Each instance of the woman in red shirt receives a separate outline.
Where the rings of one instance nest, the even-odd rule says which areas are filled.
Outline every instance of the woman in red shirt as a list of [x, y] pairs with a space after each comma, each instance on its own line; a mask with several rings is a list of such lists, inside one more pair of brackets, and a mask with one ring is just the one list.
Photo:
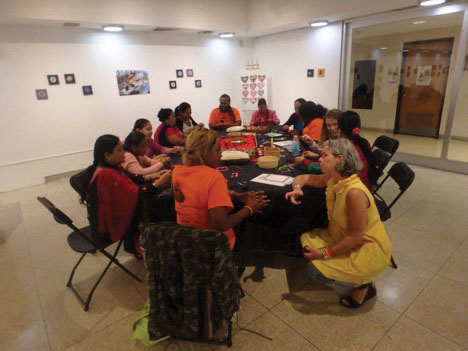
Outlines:
[[364, 138], [360, 136], [360, 132], [361, 124], [360, 117], [355, 111], [345, 111], [338, 117], [338, 126], [341, 132], [341, 136], [347, 138], [352, 143], [359, 155], [363, 166], [361, 172], [359, 173], [359, 177], [369, 190], [372, 191], [372, 184], [375, 184], [377, 177], [376, 161], [371, 149], [369, 142]]
[[173, 110], [168, 108], [164, 108], [159, 111], [158, 115], [161, 125], [157, 129], [154, 136], [155, 141], [162, 146], [170, 148], [176, 146], [183, 146], [185, 143], [185, 137], [176, 126], [176, 119]]
[[264, 98], [258, 99], [258, 110], [253, 113], [251, 119], [250, 126], [264, 126], [268, 127], [270, 126], [279, 125], [280, 121], [276, 114], [275, 110], [268, 109], [266, 101]]

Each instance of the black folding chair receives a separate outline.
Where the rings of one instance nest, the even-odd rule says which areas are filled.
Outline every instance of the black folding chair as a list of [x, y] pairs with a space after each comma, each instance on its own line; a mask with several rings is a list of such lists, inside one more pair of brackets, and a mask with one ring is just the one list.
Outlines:
[[385, 151], [379, 148], [375, 148], [372, 152], [376, 160], [377, 176], [376, 180], [378, 181], [379, 178], [383, 175], [384, 171], [384, 170], [388, 164], [391, 158], [391, 155]]
[[397, 150], [399, 146], [399, 141], [396, 139], [383, 135], [378, 137], [377, 137], [372, 146], [372, 149], [377, 148], [381, 149], [390, 154], [390, 159], [391, 159]]
[[[386, 176], [380, 184], [378, 184], [376, 188], [373, 192], [374, 197], [377, 208], [379, 212], [380, 217], [383, 222], [391, 218], [391, 211], [390, 211], [393, 206], [410, 186], [413, 182], [415, 177], [414, 171], [409, 168], [406, 164], [402, 162], [398, 162], [393, 165], [388, 172]], [[395, 181], [399, 188], [399, 192], [389, 205], [378, 192], [389, 177]], [[391, 264], [393, 268], [397, 268], [397, 266], [392, 255], [391, 260]]]
[[[113, 262], [116, 265], [138, 282], [142, 282], [140, 278], [123, 266], [116, 258], [122, 244], [122, 240], [120, 240], [115, 251], [112, 255], [105, 250], [109, 246], [114, 243], [103, 236], [102, 239], [98, 239], [100, 234], [92, 236], [92, 231], [90, 226], [82, 228], [78, 228], [74, 225], [72, 220], [45, 197], [37, 197], [38, 201], [51, 212], [56, 222], [70, 227], [73, 231], [67, 238], [69, 246], [75, 251], [82, 254], [80, 258], [74, 267], [68, 280], [67, 285], [72, 290], [79, 300], [84, 306], [84, 311], [88, 311], [90, 302], [94, 292]], [[88, 297], [84, 300], [72, 285], [72, 280], [77, 268], [82, 261], [86, 254], [95, 252], [96, 251], [100, 252], [109, 259], [109, 263], [108, 263], [89, 293]]]

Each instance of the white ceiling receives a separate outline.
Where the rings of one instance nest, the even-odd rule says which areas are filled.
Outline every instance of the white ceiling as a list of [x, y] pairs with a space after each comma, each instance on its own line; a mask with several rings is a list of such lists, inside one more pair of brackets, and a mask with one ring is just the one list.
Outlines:
[[122, 24], [131, 30], [151, 31], [156, 27], [172, 27], [184, 31], [212, 30], [216, 33], [227, 31], [235, 32], [238, 36], [255, 37], [307, 26], [310, 21], [321, 19], [336, 21], [417, 6], [420, 0], [0, 0], [0, 24], [24, 24], [60, 26], [65, 22], [76, 22], [86, 28], [99, 28], [106, 23]]

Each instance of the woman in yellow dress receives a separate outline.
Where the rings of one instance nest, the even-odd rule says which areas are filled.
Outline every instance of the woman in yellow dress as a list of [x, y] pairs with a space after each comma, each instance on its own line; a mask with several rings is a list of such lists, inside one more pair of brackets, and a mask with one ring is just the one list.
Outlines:
[[376, 289], [371, 280], [384, 270], [389, 265], [391, 254], [391, 246], [377, 209], [372, 195], [357, 175], [362, 167], [359, 157], [352, 144], [346, 139], [341, 138], [325, 142], [319, 161], [323, 175], [303, 175], [296, 177], [293, 183], [293, 191], [286, 194], [286, 199], [290, 199], [293, 204], [299, 204], [303, 186], [326, 187], [326, 196], [329, 224], [328, 228], [318, 228], [303, 234], [301, 240], [304, 252], [304, 257], [311, 261], [308, 264], [308, 274], [311, 278], [331, 287], [341, 296], [340, 303], [346, 307], [357, 308], [376, 295]]

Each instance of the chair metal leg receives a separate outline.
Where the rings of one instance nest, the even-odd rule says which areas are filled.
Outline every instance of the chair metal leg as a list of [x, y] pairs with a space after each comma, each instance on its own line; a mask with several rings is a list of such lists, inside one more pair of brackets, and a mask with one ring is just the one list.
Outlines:
[[72, 280], [76, 270], [78, 266], [81, 262], [87, 253], [86, 252], [82, 254], [82, 255], [72, 270], [71, 274], [68, 281], [66, 285], [67, 287], [71, 287], [72, 285]]
[[395, 262], [393, 258], [393, 256], [391, 256], [391, 264], [392, 268], [397, 269], [398, 267]]
[[228, 334], [226, 339], [226, 343], [227, 347], [231, 348], [232, 346], [232, 322], [230, 319], [228, 322]]

